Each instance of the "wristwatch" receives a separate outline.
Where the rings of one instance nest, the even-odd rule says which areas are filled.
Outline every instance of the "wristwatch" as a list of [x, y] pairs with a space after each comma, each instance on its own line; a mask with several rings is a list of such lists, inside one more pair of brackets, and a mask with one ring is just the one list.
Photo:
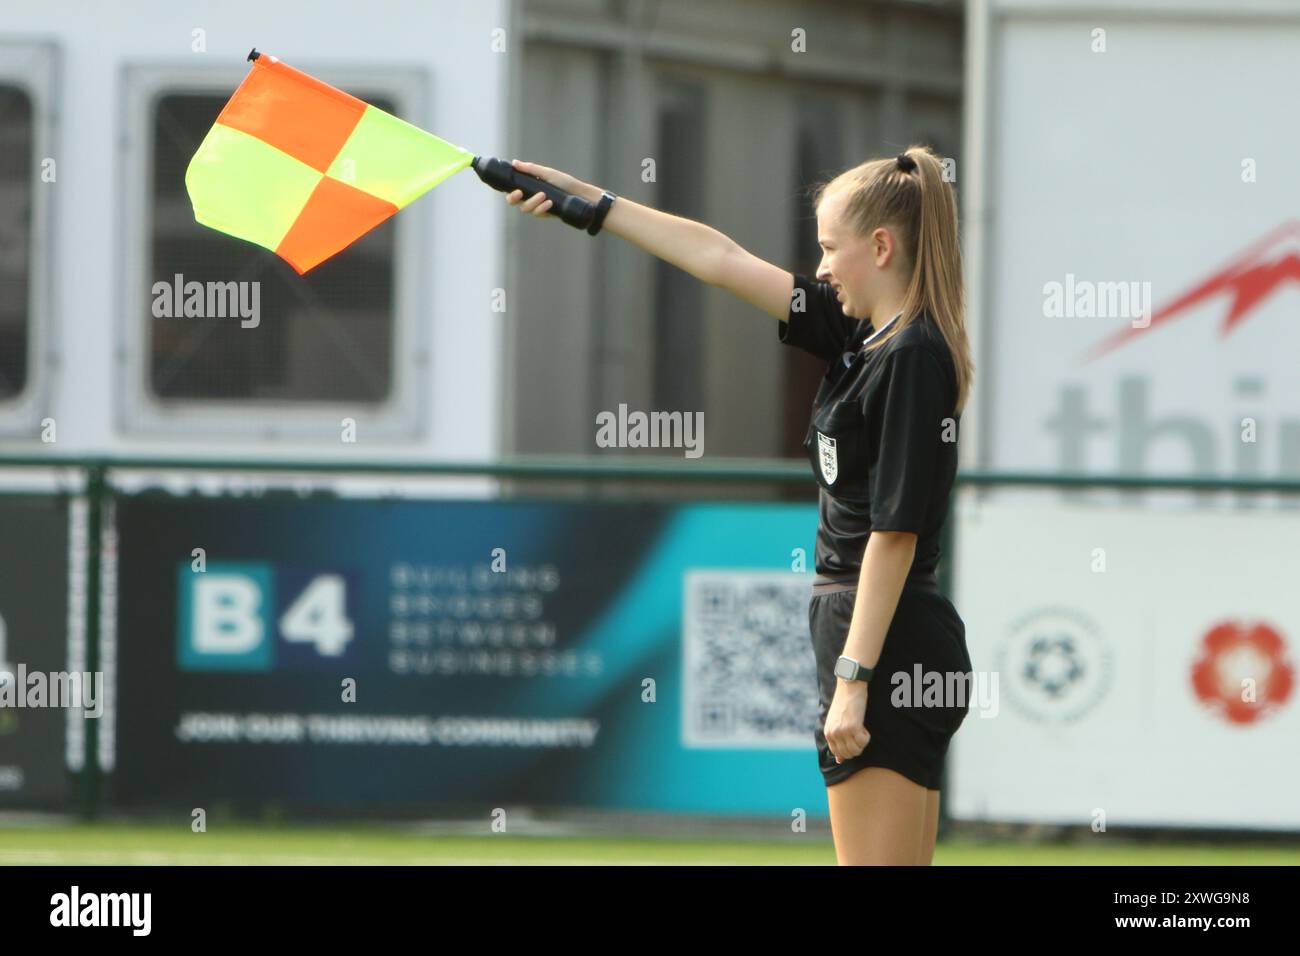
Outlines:
[[834, 676], [852, 681], [857, 680], [869, 682], [875, 670], [861, 665], [854, 659], [842, 655], [837, 659], [834, 669]]
[[587, 229], [588, 234], [594, 236], [599, 232], [612, 202], [619, 197], [605, 189], [597, 203], [594, 216], [591, 223]]

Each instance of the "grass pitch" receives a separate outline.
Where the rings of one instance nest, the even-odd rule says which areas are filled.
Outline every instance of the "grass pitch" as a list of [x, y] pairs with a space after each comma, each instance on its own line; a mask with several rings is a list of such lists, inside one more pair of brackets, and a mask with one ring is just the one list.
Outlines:
[[[192, 833], [187, 826], [91, 824], [0, 827], [0, 865], [393, 865], [835, 865], [830, 836], [823, 832], [772, 841], [590, 836], [525, 836], [505, 834], [432, 833], [411, 827], [372, 825], [294, 827], [248, 825], [215, 827], [204, 833]], [[942, 841], [936, 850], [934, 865], [1300, 865], [1300, 846], [1281, 844], [1137, 844], [1123, 837], [1103, 834], [1072, 844], [978, 843], [960, 839]]]

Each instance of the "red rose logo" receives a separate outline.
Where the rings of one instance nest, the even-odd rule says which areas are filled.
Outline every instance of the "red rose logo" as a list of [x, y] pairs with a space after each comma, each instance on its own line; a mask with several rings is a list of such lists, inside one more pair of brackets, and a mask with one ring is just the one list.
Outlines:
[[1199, 699], [1230, 722], [1244, 724], [1253, 723], [1280, 708], [1290, 696], [1295, 680], [1294, 668], [1287, 658], [1285, 642], [1277, 630], [1262, 622], [1249, 626], [1234, 622], [1224, 622], [1213, 627], [1202, 640], [1200, 654], [1192, 667], [1192, 685]]

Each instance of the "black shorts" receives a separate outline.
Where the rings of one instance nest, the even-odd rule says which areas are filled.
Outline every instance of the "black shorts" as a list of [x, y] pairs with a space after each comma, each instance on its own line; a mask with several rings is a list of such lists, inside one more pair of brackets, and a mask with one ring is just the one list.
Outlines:
[[[819, 715], [814, 733], [820, 768], [827, 786], [838, 783], [866, 766], [887, 767], [930, 790], [939, 790], [943, 763], [951, 739], [970, 710], [973, 670], [965, 639], [965, 625], [953, 606], [936, 586], [907, 584], [903, 590], [870, 684], [864, 722], [871, 738], [861, 754], [837, 764], [826, 743], [823, 730], [837, 682], [833, 669], [846, 641], [857, 592], [852, 589], [813, 594], [808, 612], [819, 690]], [[922, 674], [942, 673], [945, 690], [939, 706], [914, 706], [916, 699], [910, 693], [894, 699], [899, 687], [911, 688], [918, 663]], [[908, 674], [909, 685], [900, 685], [894, 675]], [[949, 675], [970, 675], [969, 680], [949, 679]], [[961, 694], [950, 692], [963, 687]]]

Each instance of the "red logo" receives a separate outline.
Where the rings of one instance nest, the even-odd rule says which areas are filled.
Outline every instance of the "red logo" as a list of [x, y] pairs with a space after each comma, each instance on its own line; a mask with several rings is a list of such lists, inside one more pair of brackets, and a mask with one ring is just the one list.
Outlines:
[[1212, 628], [1202, 640], [1200, 655], [1192, 667], [1192, 686], [1199, 699], [1230, 722], [1244, 724], [1256, 722], [1281, 707], [1290, 696], [1295, 680], [1294, 668], [1287, 659], [1285, 642], [1277, 630], [1262, 622], [1248, 626], [1235, 622], [1223, 622]]
[[1287, 279], [1300, 282], [1300, 250], [1295, 243], [1286, 240], [1300, 238], [1300, 221], [1290, 219], [1244, 250], [1215, 274], [1182, 294], [1152, 314], [1149, 325], [1142, 327], [1128, 326], [1112, 334], [1088, 352], [1085, 361], [1090, 361], [1206, 300], [1222, 293], [1231, 295], [1231, 305], [1223, 321], [1221, 336], [1225, 336], [1252, 310], [1270, 296]]

